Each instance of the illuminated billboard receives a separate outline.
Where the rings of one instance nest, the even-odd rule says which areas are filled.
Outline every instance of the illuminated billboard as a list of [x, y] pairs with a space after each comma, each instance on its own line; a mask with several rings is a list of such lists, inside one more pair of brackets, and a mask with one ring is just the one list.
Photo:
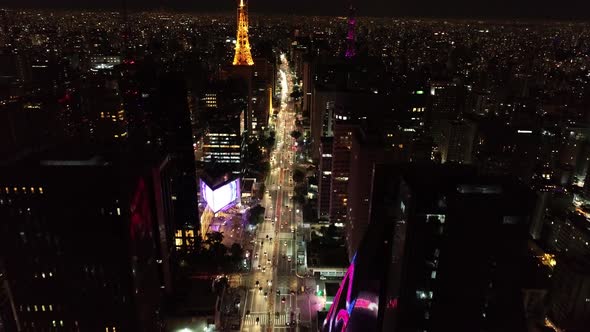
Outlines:
[[225, 184], [217, 188], [212, 189], [202, 180], [200, 180], [200, 186], [201, 196], [207, 203], [211, 210], [215, 213], [229, 206], [233, 203], [237, 203], [239, 198], [241, 197], [239, 179], [236, 179]]

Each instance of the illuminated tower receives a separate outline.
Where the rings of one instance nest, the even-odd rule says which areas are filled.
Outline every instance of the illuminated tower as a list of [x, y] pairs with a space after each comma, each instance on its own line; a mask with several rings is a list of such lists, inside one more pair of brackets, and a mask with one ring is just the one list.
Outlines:
[[348, 22], [347, 45], [345, 56], [348, 59], [355, 57], [356, 53], [356, 44], [355, 46], [356, 38], [356, 24], [355, 11], [353, 6], [351, 2], [350, 7]]
[[254, 63], [250, 50], [250, 46], [248, 36], [248, 9], [246, 4], [244, 0], [240, 0], [238, 11], [237, 28], [237, 39], [235, 49], [235, 54], [233, 62], [233, 65], [248, 66], [252, 66]]

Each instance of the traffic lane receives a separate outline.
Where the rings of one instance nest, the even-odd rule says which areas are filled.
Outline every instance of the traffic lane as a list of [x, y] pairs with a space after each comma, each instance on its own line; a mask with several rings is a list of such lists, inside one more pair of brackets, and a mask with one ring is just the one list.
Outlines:
[[280, 263], [279, 265], [281, 274], [290, 275], [294, 272], [293, 268], [294, 252], [294, 242], [292, 238], [285, 239], [281, 238], [280, 240], [282, 249], [280, 255]]

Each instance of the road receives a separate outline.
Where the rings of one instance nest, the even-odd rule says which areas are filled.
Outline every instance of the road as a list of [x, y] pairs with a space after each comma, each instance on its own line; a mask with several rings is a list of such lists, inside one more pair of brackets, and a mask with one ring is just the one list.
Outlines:
[[[276, 130], [276, 147], [271, 153], [271, 169], [265, 183], [267, 190], [261, 204], [266, 208], [264, 222], [258, 225], [255, 238], [251, 273], [242, 275], [241, 284], [247, 288], [244, 314], [241, 327], [243, 331], [265, 331], [288, 329], [299, 330], [300, 325], [310, 325], [311, 321], [308, 308], [309, 296], [297, 294], [306, 281], [297, 276], [297, 232], [302, 220], [302, 212], [294, 206], [292, 201], [293, 191], [292, 169], [295, 156], [294, 139], [289, 135], [295, 128], [295, 113], [293, 103], [289, 100], [293, 87], [293, 80], [286, 57], [281, 56], [282, 62], [279, 73], [279, 82], [281, 86], [281, 108], [277, 117], [271, 124]], [[305, 304], [305, 314], [300, 314], [300, 307]]]

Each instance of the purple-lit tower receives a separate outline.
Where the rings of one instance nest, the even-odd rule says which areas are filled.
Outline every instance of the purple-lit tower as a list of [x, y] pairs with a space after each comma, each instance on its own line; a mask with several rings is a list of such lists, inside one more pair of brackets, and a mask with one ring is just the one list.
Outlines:
[[351, 1], [350, 5], [348, 22], [347, 45], [345, 56], [348, 59], [352, 58], [356, 56], [356, 25], [355, 10]]

